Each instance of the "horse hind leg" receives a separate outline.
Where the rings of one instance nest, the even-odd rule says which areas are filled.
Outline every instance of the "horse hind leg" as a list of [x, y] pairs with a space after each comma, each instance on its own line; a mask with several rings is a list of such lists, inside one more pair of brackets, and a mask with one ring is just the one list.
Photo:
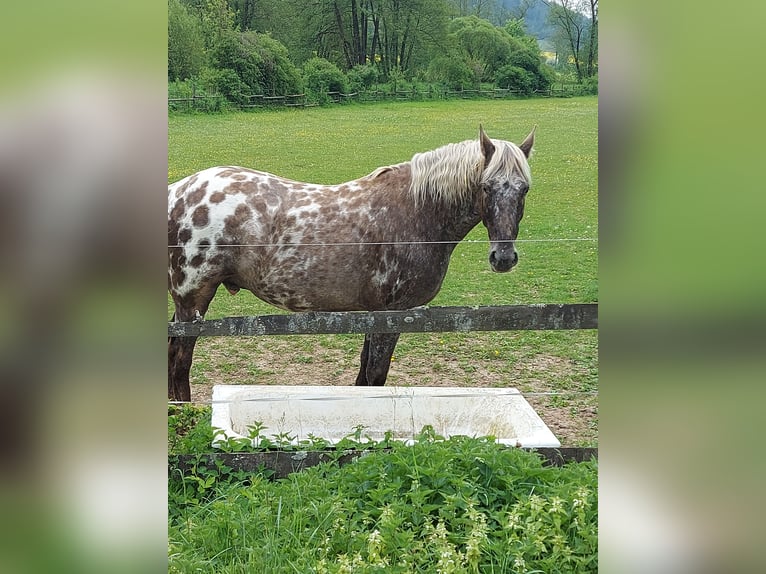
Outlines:
[[169, 337], [168, 342], [168, 399], [172, 401], [191, 402], [191, 397], [189, 378], [194, 348], [196, 343], [196, 337]]
[[[190, 382], [189, 377], [193, 359], [193, 354], [196, 343], [198, 337], [168, 337], [168, 399], [172, 401], [191, 402]], [[174, 301], [176, 309], [173, 317], [173, 321], [189, 322], [197, 320], [204, 316], [215, 293], [217, 285], [205, 289], [190, 299], [177, 300], [174, 296]]]
[[356, 386], [383, 386], [386, 381], [391, 361], [400, 333], [374, 333], [366, 335], [361, 355], [360, 371], [356, 380]]

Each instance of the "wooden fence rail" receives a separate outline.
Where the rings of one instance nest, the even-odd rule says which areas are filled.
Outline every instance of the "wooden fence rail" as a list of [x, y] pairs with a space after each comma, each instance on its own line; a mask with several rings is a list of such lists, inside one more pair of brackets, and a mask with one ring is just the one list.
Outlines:
[[406, 310], [399, 310], [364, 312], [313, 312], [278, 315], [234, 317], [193, 322], [168, 322], [168, 335], [172, 337], [207, 336], [243, 336], [321, 334], [431, 332], [463, 331], [559, 330], [598, 329], [598, 305], [594, 303], [584, 304], [550, 304], [466, 307], [422, 307]]
[[[352, 462], [368, 452], [358, 450], [352, 450], [341, 453], [326, 451], [272, 451], [248, 453], [216, 453], [197, 455], [177, 455], [169, 457], [169, 468], [172, 471], [176, 469], [187, 475], [193, 466], [202, 462], [212, 468], [217, 461], [235, 470], [254, 473], [271, 470], [273, 478], [284, 478], [291, 474], [319, 464], [335, 461], [341, 466]], [[523, 449], [535, 452], [542, 458], [545, 465], [554, 466], [562, 466], [570, 462], [583, 462], [598, 458], [598, 449], [594, 447], [561, 447], [559, 448], [529, 448]]]

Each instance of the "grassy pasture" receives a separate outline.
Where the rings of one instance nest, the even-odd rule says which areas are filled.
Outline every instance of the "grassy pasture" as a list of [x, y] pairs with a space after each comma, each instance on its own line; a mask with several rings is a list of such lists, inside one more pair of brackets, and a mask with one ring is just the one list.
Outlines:
[[[173, 116], [169, 118], [168, 182], [175, 181], [207, 166], [232, 164], [256, 168], [298, 180], [325, 183], [339, 183], [365, 175], [377, 167], [408, 160], [416, 153], [477, 136], [480, 123], [491, 137], [519, 142], [537, 124], [535, 153], [531, 161], [533, 179], [519, 236], [520, 263], [510, 274], [493, 274], [487, 262], [487, 232], [480, 224], [466, 239], [481, 242], [460, 244], [455, 251], [441, 292], [430, 305], [468, 305], [597, 302], [597, 241], [570, 241], [597, 238], [597, 97], [580, 98], [500, 101], [460, 101], [397, 103], [241, 113]], [[596, 332], [556, 332], [407, 334], [401, 337], [389, 378], [390, 384], [516, 387], [530, 395], [530, 401], [565, 445], [593, 444], [597, 441], [596, 398], [570, 393], [597, 389], [597, 336]], [[214, 383], [303, 384], [354, 384], [362, 336], [338, 336], [199, 339], [192, 374], [192, 396], [203, 401]], [[222, 288], [210, 307], [207, 317], [280, 313], [244, 291], [233, 298]], [[533, 397], [534, 392], [561, 392], [553, 397]], [[173, 312], [169, 299], [168, 318]]]

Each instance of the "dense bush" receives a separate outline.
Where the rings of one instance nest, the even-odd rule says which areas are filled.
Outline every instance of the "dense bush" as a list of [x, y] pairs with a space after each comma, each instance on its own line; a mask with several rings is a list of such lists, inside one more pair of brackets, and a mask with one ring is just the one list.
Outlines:
[[583, 91], [583, 95], [598, 95], [598, 76], [594, 75], [584, 80], [582, 84]]
[[500, 88], [515, 90], [527, 95], [531, 94], [534, 90], [536, 86], [536, 79], [534, 75], [525, 69], [512, 65], [505, 65], [495, 75], [495, 81]]
[[469, 66], [465, 60], [458, 58], [444, 56], [433, 60], [429, 66], [427, 76], [430, 81], [441, 83], [454, 90], [469, 89], [475, 85], [475, 75], [473, 70]]
[[356, 65], [347, 73], [348, 85], [352, 91], [359, 91], [371, 87], [380, 81], [380, 72], [377, 66], [370, 64], [365, 64], [363, 65]]
[[315, 57], [306, 62], [303, 67], [303, 77], [305, 84], [307, 94], [307, 98], [311, 101], [321, 103], [326, 103], [330, 100], [326, 92], [333, 92], [348, 93], [348, 80], [342, 71], [333, 63], [323, 58]]
[[227, 101], [238, 104], [247, 104], [249, 99], [245, 96], [250, 93], [252, 88], [243, 82], [238, 75], [235, 70], [228, 68], [220, 69], [206, 68], [200, 76], [200, 83], [208, 90], [212, 92], [221, 94]]
[[[217, 85], [213, 85], [205, 80], [205, 74], [210, 70], [203, 70], [199, 77], [182, 81], [178, 80], [168, 83], [168, 100], [181, 99], [186, 100], [171, 102], [169, 106], [170, 111], [179, 112], [188, 112], [192, 111], [203, 112], [219, 112], [229, 108], [229, 103]], [[204, 96], [206, 97], [190, 100], [196, 96]]]
[[[236, 88], [246, 94], [263, 94], [263, 78], [261, 68], [262, 61], [258, 51], [249, 49], [244, 45], [238, 32], [232, 31], [227, 31], [221, 35], [217, 44], [213, 49], [211, 55], [213, 62], [213, 67], [222, 73], [220, 81], [227, 86], [226, 98], [234, 97]], [[238, 101], [241, 96], [237, 95], [233, 101]], [[234, 81], [235, 75], [239, 83]]]
[[263, 93], [270, 95], [282, 95], [295, 94], [302, 91], [302, 79], [300, 73], [290, 59], [286, 47], [269, 35], [252, 32], [244, 32], [240, 37], [243, 45], [248, 52], [257, 55]]

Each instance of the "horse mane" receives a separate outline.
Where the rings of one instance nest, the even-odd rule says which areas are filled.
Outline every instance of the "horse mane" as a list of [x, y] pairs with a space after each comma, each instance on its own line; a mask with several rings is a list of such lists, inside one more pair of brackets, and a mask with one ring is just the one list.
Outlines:
[[[415, 154], [411, 161], [412, 177], [410, 191], [418, 205], [428, 197], [445, 204], [458, 204], [470, 199], [480, 184], [490, 180], [499, 173], [511, 173], [515, 168], [528, 184], [532, 183], [530, 169], [524, 153], [515, 144], [502, 140], [491, 140], [495, 147], [495, 151], [488, 165], [484, 166], [484, 157], [478, 140], [467, 140], [462, 142], [449, 144], [431, 151]], [[380, 168], [372, 173], [379, 175], [389, 168]]]

